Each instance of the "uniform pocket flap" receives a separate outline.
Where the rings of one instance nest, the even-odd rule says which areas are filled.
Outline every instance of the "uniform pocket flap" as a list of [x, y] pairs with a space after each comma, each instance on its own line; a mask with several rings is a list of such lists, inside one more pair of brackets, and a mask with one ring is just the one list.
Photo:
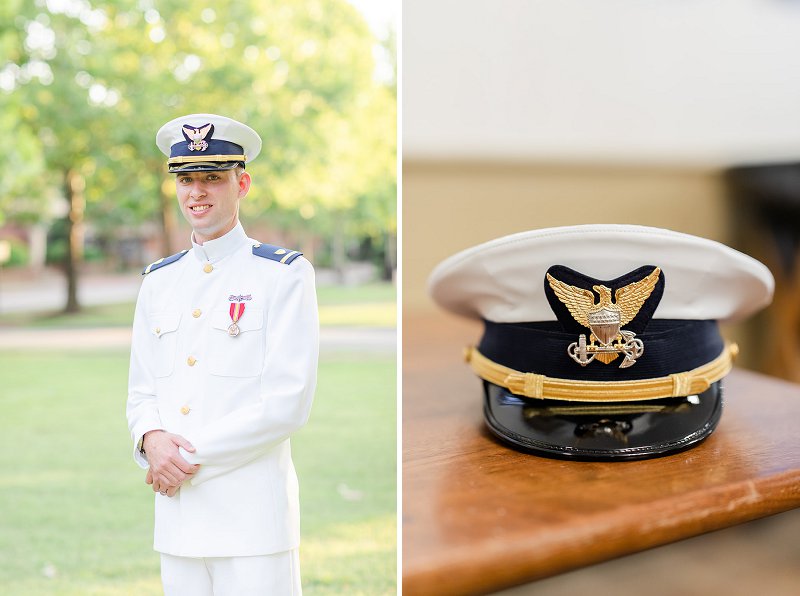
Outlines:
[[[237, 322], [240, 332], [246, 332], [261, 329], [264, 323], [263, 309], [253, 308], [246, 308]], [[219, 309], [213, 311], [211, 317], [211, 325], [216, 329], [227, 331], [230, 326], [233, 322], [229, 309]]]
[[178, 329], [182, 313], [176, 312], [174, 313], [156, 313], [149, 316], [148, 319], [150, 327], [150, 332], [157, 337], [161, 337], [162, 335], [176, 331]]

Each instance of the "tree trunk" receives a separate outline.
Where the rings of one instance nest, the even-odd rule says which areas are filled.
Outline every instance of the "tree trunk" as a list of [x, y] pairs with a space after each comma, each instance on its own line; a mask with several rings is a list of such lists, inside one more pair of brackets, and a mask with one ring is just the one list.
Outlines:
[[383, 279], [389, 281], [393, 281], [397, 266], [397, 238], [395, 233], [389, 232], [387, 231], [384, 235], [384, 258]]
[[77, 295], [78, 291], [78, 279], [80, 264], [83, 258], [83, 246], [84, 236], [83, 223], [85, 207], [85, 199], [84, 195], [85, 181], [81, 175], [70, 168], [65, 174], [65, 196], [69, 206], [69, 210], [66, 220], [67, 226], [67, 248], [65, 262], [65, 272], [67, 284], [67, 302], [64, 310], [68, 313], [74, 313], [80, 311], [80, 306]]

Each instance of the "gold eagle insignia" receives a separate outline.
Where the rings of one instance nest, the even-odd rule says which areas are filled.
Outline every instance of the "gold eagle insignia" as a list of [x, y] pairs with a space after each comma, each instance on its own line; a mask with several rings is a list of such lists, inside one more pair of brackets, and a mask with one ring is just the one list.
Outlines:
[[183, 133], [189, 142], [188, 147], [190, 151], [203, 151], [207, 149], [208, 143], [204, 140], [214, 126], [210, 123], [197, 128], [187, 125], [182, 126]]
[[595, 303], [595, 295], [589, 290], [567, 284], [555, 278], [548, 272], [546, 276], [549, 286], [579, 324], [591, 330], [589, 345], [585, 345], [585, 336], [581, 335], [578, 344], [571, 344], [568, 353], [575, 360], [584, 366], [595, 358], [607, 364], [616, 359], [620, 351], [627, 356], [620, 368], [631, 366], [643, 352], [643, 343], [631, 332], [620, 328], [633, 320], [653, 291], [662, 272], [658, 266], [651, 273], [642, 279], [617, 289], [612, 303], [611, 289], [603, 285], [594, 285], [593, 288], [599, 296], [599, 301]]

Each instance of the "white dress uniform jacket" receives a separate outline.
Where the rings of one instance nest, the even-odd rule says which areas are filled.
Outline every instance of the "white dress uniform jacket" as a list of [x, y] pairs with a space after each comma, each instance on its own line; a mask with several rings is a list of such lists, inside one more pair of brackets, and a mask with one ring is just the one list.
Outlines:
[[[299, 547], [299, 504], [297, 479], [291, 458], [289, 436], [307, 421], [316, 384], [319, 332], [313, 268], [302, 256], [287, 264], [253, 255], [252, 248], [258, 243], [248, 238], [239, 223], [228, 235], [193, 247], [182, 259], [147, 274], [141, 288], [134, 317], [127, 414], [134, 445], [134, 458], [144, 469], [149, 464], [139, 449], [145, 432], [159, 428], [183, 436], [193, 444], [197, 453], [180, 452], [188, 461], [202, 466], [173, 498], [155, 494], [155, 550], [166, 554], [194, 557], [216, 557], [264, 555]], [[238, 337], [229, 336], [230, 304], [245, 304]]]

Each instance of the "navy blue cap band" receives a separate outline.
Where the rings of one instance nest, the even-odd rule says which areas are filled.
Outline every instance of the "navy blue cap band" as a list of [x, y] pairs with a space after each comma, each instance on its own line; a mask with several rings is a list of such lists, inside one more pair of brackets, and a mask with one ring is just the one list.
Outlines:
[[501, 323], [485, 321], [485, 330], [478, 349], [485, 357], [503, 366], [523, 372], [529, 372], [557, 378], [566, 378], [578, 381], [612, 381], [641, 380], [661, 377], [698, 368], [718, 358], [725, 345], [715, 320], [674, 320], [652, 319], [648, 325], [646, 331], [636, 336], [644, 342], [644, 352], [635, 365], [627, 368], [619, 368], [620, 359], [607, 364], [595, 361], [583, 367], [568, 356], [567, 347], [578, 338], [574, 333], [565, 333], [559, 322]]
[[[170, 163], [173, 163], [173, 158], [180, 157], [188, 157], [197, 158], [197, 161], [201, 161], [204, 156], [223, 156], [239, 157], [239, 161], [244, 160], [244, 150], [242, 146], [231, 142], [219, 139], [211, 139], [207, 141], [207, 148], [202, 151], [188, 149], [191, 143], [183, 141], [173, 144], [170, 149]], [[203, 161], [223, 161], [220, 159], [211, 160], [207, 159]]]

